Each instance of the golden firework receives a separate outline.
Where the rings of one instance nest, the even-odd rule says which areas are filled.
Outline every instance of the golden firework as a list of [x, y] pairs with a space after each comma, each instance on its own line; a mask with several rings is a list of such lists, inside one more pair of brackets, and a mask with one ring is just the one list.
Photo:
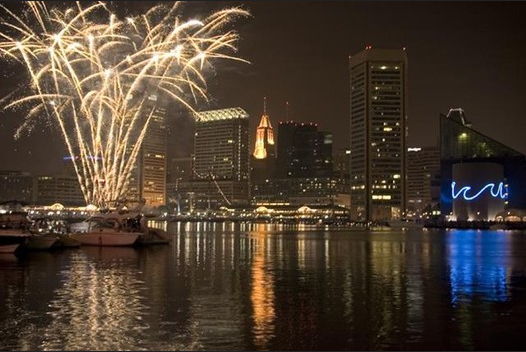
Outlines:
[[211, 59], [229, 59], [247, 62], [234, 56], [239, 35], [226, 27], [236, 17], [250, 15], [241, 8], [229, 8], [214, 13], [201, 20], [195, 19], [183, 20], [179, 14], [179, 3], [155, 6], [142, 15], [122, 20], [112, 13], [107, 5], [101, 2], [85, 7], [79, 2], [67, 9], [48, 8], [44, 2], [29, 1], [23, 14], [19, 15], [0, 4], [8, 20], [1, 23], [0, 36], [0, 52], [5, 59], [16, 60], [25, 66], [29, 74], [29, 92], [10, 101], [4, 108], [30, 106], [27, 117], [16, 133], [32, 127], [35, 119], [45, 114], [57, 124], [74, 163], [75, 170], [86, 202], [103, 207], [125, 195], [128, 182], [154, 109], [145, 102], [150, 94], [166, 95], [193, 111], [192, 102], [201, 97], [207, 99], [205, 73]]

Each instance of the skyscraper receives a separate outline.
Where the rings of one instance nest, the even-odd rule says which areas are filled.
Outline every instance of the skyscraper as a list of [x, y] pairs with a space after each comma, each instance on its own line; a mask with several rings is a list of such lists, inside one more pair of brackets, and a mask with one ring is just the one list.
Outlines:
[[332, 133], [324, 131], [318, 131], [318, 126], [313, 123], [301, 123], [291, 121], [287, 122], [280, 122], [278, 129], [278, 152], [276, 177], [272, 179], [253, 179], [252, 203], [260, 205], [285, 204], [304, 205], [311, 204], [330, 204], [334, 203], [336, 183], [332, 176], [333, 172], [332, 151]]
[[406, 172], [407, 184], [406, 186], [407, 210], [416, 216], [421, 215], [425, 211], [429, 211], [439, 204], [440, 182], [440, 151], [438, 147], [424, 147], [420, 148], [408, 148], [407, 153], [407, 168]]
[[[146, 199], [146, 205], [153, 207], [157, 207], [166, 204], [166, 186], [167, 164], [166, 160], [167, 146], [167, 133], [165, 120], [166, 110], [159, 106], [154, 106], [145, 138], [142, 145], [141, 160], [142, 173], [141, 178], [141, 198]], [[152, 104], [156, 103], [157, 97], [154, 95], [149, 98]]]
[[405, 50], [374, 49], [369, 46], [365, 50], [350, 58], [350, 139], [351, 161], [350, 167], [351, 205], [351, 218], [357, 220], [373, 221], [400, 217], [405, 208], [405, 144], [407, 83], [407, 56]]
[[150, 118], [148, 127], [141, 146], [141, 149], [138, 155], [136, 164], [132, 172], [128, 186], [128, 198], [133, 200], [144, 199], [147, 207], [153, 208], [166, 204], [166, 180], [167, 168], [166, 164], [167, 142], [167, 134], [165, 118], [166, 110], [158, 104], [156, 95], [150, 95], [147, 101], [145, 110], [142, 117], [143, 119], [142, 123], [146, 123], [147, 119]]
[[241, 108], [224, 109], [199, 112], [196, 115], [196, 122], [194, 142], [194, 181], [192, 185], [203, 197], [196, 194], [196, 198], [209, 202], [204, 207], [217, 207], [223, 204], [248, 204], [249, 190], [249, 114]]
[[317, 124], [313, 123], [301, 123], [290, 121], [288, 122], [280, 122], [278, 129], [278, 157], [277, 159], [278, 177], [284, 178], [297, 177], [328, 177], [332, 176], [333, 167], [332, 160], [332, 133], [318, 130]]

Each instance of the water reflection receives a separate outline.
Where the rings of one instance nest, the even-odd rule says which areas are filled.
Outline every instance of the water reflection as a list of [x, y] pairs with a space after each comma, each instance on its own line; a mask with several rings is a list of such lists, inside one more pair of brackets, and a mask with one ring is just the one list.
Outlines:
[[252, 271], [252, 281], [251, 302], [253, 309], [253, 315], [254, 325], [253, 329], [254, 339], [254, 345], [259, 349], [265, 350], [268, 349], [268, 343], [273, 336], [275, 315], [274, 302], [274, 285], [271, 268], [273, 263], [270, 258], [270, 239], [263, 233], [259, 232], [255, 234], [255, 243], [256, 249], [253, 256]]
[[42, 348], [54, 350], [64, 349], [68, 350], [75, 349], [95, 350], [108, 349], [117, 350], [132, 349], [140, 345], [141, 336], [148, 327], [143, 320], [148, 308], [142, 303], [144, 287], [143, 282], [137, 279], [135, 271], [138, 258], [136, 251], [132, 248], [87, 248], [72, 254], [71, 263], [58, 273], [59, 286], [49, 304], [50, 321], [43, 334]]
[[485, 300], [502, 302], [507, 300], [509, 294], [508, 287], [509, 274], [508, 269], [510, 265], [508, 255], [511, 232], [493, 231], [457, 230], [450, 232], [447, 238], [448, 250], [448, 260], [450, 268], [451, 296], [452, 303], [456, 304], [460, 301], [472, 300], [476, 296]]
[[171, 245], [140, 248], [83, 248], [79, 250], [33, 254], [0, 262], [0, 298], [5, 307], [0, 312], [0, 350], [50, 349], [183, 350], [357, 350], [496, 349], [489, 336], [499, 336], [498, 341], [518, 344], [526, 341], [520, 334], [513, 335], [507, 327], [526, 328], [521, 316], [510, 312], [526, 305], [526, 298], [519, 294], [526, 286], [523, 281], [526, 241], [522, 233], [501, 232], [437, 231], [382, 232], [313, 230], [301, 231], [261, 224], [242, 230], [247, 225], [226, 223], [205, 224], [171, 223], [165, 228], [174, 236]]

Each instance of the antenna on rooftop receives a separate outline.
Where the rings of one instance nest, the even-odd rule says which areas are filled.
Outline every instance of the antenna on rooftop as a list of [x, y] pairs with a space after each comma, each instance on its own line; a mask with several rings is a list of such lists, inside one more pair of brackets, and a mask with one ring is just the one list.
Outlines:
[[266, 116], [266, 97], [264, 97], [264, 113]]

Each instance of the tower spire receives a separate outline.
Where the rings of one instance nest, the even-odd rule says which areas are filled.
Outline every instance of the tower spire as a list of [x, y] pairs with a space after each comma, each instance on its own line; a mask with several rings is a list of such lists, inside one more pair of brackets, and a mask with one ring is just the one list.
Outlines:
[[266, 97], [264, 97], [264, 111], [259, 124], [257, 128], [256, 135], [256, 141], [253, 156], [257, 159], [265, 159], [267, 156], [267, 149], [269, 149], [271, 155], [274, 156], [274, 152], [273, 148], [274, 142], [274, 136], [272, 127], [269, 116], [267, 115], [266, 108]]
[[289, 114], [289, 103], [290, 102], [286, 101], [286, 119], [288, 122]]

